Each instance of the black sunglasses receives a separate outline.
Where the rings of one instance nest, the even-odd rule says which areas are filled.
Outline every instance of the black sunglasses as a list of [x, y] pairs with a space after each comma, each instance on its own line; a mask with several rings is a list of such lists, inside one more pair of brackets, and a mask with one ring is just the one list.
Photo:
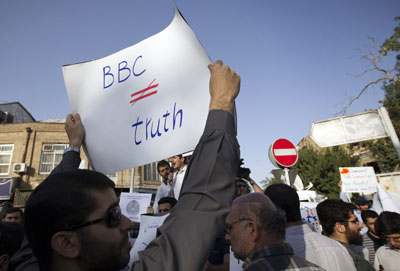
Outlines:
[[69, 226], [63, 229], [66, 231], [72, 231], [81, 228], [89, 226], [100, 222], [104, 220], [106, 221], [106, 223], [107, 227], [112, 228], [119, 226], [121, 222], [121, 210], [119, 204], [108, 209], [104, 216], [100, 218], [90, 221], [74, 225]]

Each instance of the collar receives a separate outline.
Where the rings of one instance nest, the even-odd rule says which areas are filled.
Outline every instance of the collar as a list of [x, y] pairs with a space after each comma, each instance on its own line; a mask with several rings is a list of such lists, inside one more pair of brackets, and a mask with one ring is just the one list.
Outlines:
[[177, 171], [177, 174], [181, 174], [185, 172], [187, 167], [186, 163], [183, 168], [181, 169], [183, 170]]
[[287, 243], [282, 243], [280, 244], [266, 245], [255, 250], [247, 256], [242, 266], [244, 270], [250, 263], [256, 259], [261, 258], [278, 255], [286, 255], [284, 254], [290, 255], [294, 255], [294, 252], [291, 246]]

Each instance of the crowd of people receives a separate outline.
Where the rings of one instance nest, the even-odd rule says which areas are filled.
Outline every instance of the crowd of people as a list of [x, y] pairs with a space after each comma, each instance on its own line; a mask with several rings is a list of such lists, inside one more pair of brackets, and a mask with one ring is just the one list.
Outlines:
[[[180, 154], [170, 158], [171, 164], [164, 160], [158, 162], [158, 171], [163, 181], [157, 191], [153, 206], [149, 206], [147, 211], [156, 215], [169, 215], [158, 229], [158, 235], [144, 250], [139, 252], [139, 260], [128, 266], [131, 247], [129, 232], [133, 227], [133, 223], [121, 213], [114, 183], [101, 172], [79, 169], [80, 151], [86, 132], [78, 114], [67, 115], [66, 128], [71, 146], [65, 151], [61, 162], [46, 179], [33, 191], [26, 204], [24, 214], [18, 209], [9, 207], [0, 224], [0, 270], [36, 271], [59, 270], [193, 270], [229, 270], [230, 249], [236, 258], [243, 261], [243, 271], [273, 270], [400, 270], [400, 214], [386, 211], [379, 214], [367, 208], [355, 207], [350, 203], [334, 199], [327, 199], [318, 204], [317, 211], [323, 234], [313, 231], [309, 225], [302, 222], [299, 197], [295, 189], [285, 184], [272, 184], [263, 191], [248, 175], [237, 179], [237, 171], [240, 164], [239, 145], [236, 138], [236, 129], [233, 115], [234, 103], [240, 88], [240, 77], [220, 60], [210, 66], [210, 108], [203, 134], [188, 164]], [[361, 236], [362, 223], [356, 215], [360, 214], [367, 231]]]

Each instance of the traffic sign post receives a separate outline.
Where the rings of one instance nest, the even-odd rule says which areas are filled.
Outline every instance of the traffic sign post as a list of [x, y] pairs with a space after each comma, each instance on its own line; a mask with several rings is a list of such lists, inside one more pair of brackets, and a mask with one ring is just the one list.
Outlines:
[[269, 151], [269, 156], [270, 160], [276, 167], [283, 168], [285, 175], [286, 182], [290, 187], [289, 172], [288, 168], [292, 166], [296, 163], [298, 158], [298, 154], [296, 146], [290, 141], [282, 138], [277, 140], [270, 146]]

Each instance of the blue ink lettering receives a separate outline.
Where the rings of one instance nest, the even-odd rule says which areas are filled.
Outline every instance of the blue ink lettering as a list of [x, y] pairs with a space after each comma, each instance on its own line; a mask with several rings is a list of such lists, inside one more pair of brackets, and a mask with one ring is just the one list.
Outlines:
[[151, 118], [149, 119], [146, 118], [146, 140], [148, 140], [148, 127], [151, 121]]
[[142, 58], [142, 56], [138, 56], [135, 61], [132, 68], [132, 72], [136, 77], [141, 75], [147, 70], [145, 69], [141, 72], [137, 74], [135, 72], [135, 67], [136, 63], [139, 58]]
[[160, 120], [161, 119], [158, 119], [158, 123], [156, 132], [153, 134], [153, 124], [152, 122], [151, 129], [151, 136], [153, 139], [156, 135], [161, 136], [161, 133], [159, 132]]
[[[103, 87], [104, 89], [109, 87], [113, 84], [114, 80], [114, 76], [111, 72], [110, 74], [111, 69], [110, 66], [107, 66], [103, 67]], [[112, 79], [111, 83], [106, 86], [106, 75], [111, 76], [112, 78]], [[106, 70], [106, 69], [108, 69], [107, 73]]]
[[164, 132], [168, 132], [169, 129], [167, 127], [167, 119], [170, 114], [167, 109], [166, 115], [165, 113], [163, 116], [165, 121], [164, 122]]
[[[145, 138], [145, 141], [151, 140], [151, 139], [159, 137], [171, 130], [175, 130], [175, 125], [177, 128], [181, 128], [183, 124], [183, 109], [177, 107], [176, 102], [174, 102], [173, 116], [172, 118], [168, 118], [171, 114], [168, 109], [162, 116], [158, 118], [154, 118], [154, 120], [150, 117], [145, 118], [145, 125], [146, 126], [141, 126], [144, 122], [140, 121], [140, 117], [138, 115], [136, 123], [132, 124], [132, 126], [135, 130], [134, 135], [135, 144], [138, 145], [142, 143], [141, 139]], [[160, 132], [160, 124], [162, 121], [162, 117], [164, 120], [164, 128]], [[179, 118], [179, 127], [178, 124], [178, 116]], [[169, 129], [170, 126], [174, 127], [171, 129]]]
[[138, 116], [137, 121], [136, 123], [131, 126], [134, 127], [135, 127], [135, 137], [134, 135], [135, 144], [138, 145], [142, 142], [141, 140], [139, 141], [136, 140], [137, 136], [137, 129], [139, 125], [143, 124], [143, 121], [139, 121], [139, 117]]
[[174, 105], [173, 122], [173, 129], [175, 129], [176, 119], [177, 115], [180, 113], [180, 122], [179, 129], [182, 125], [183, 115], [183, 113], [182, 109], [178, 110], [178, 111], [175, 115], [176, 105], [176, 101]]
[[[118, 68], [118, 83], [119, 83], [126, 81], [130, 76], [130, 72], [131, 72], [129, 68], [127, 67], [128, 63], [125, 61], [123, 61], [119, 63]], [[127, 70], [128, 72], [128, 74], [125, 78], [121, 80], [121, 72], [123, 70]], [[125, 66], [121, 69], [121, 64], [123, 64], [124, 62]]]

